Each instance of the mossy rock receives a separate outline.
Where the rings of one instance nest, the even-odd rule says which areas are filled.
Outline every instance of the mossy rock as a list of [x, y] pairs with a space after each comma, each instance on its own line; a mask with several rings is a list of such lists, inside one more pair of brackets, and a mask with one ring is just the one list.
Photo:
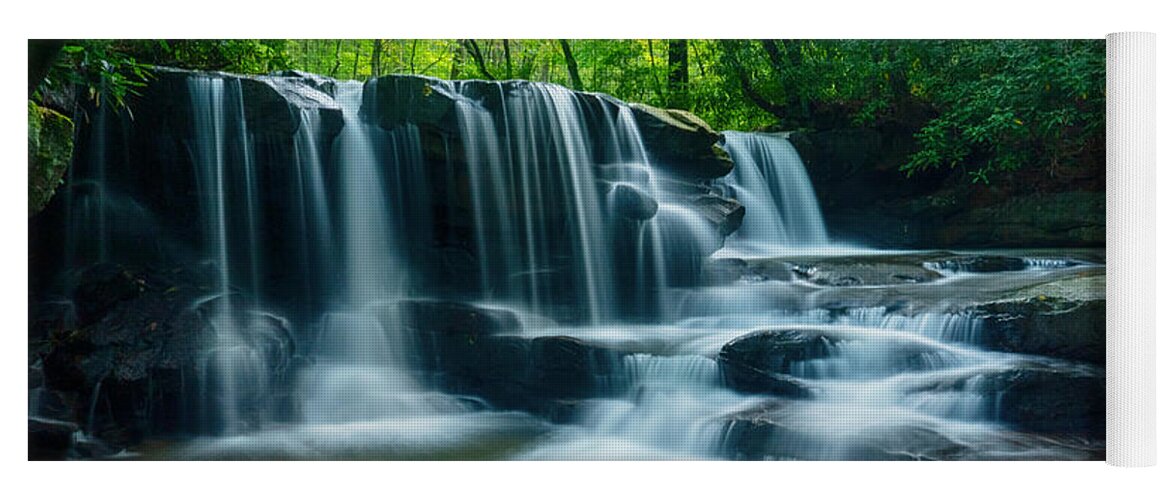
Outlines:
[[62, 181], [64, 175], [70, 164], [73, 152], [73, 122], [62, 114], [29, 101], [28, 108], [29, 216], [35, 215], [47, 204]]

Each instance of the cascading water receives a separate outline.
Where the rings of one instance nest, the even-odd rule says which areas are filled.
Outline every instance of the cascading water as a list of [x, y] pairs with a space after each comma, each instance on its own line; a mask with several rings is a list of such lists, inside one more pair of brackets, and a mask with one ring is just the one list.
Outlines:
[[783, 137], [771, 134], [725, 131], [726, 146], [737, 167], [723, 182], [732, 195], [748, 208], [742, 226], [728, 242], [730, 248], [743, 248], [746, 252], [767, 254], [769, 250], [825, 247], [830, 244], [818, 202], [804, 165], [795, 148]]
[[[248, 282], [256, 293], [259, 260], [256, 242], [254, 174], [244, 117], [242, 92], [238, 81], [196, 77], [188, 80], [194, 114], [194, 155], [197, 171], [197, 186], [203, 197], [201, 201], [203, 232], [210, 259], [218, 273], [218, 295], [205, 301], [209, 310], [204, 317], [213, 338], [203, 373], [204, 404], [219, 411], [217, 431], [233, 435], [249, 428], [242, 406], [254, 403], [266, 387], [264, 360], [249, 346], [240, 315], [233, 293], [233, 263], [239, 264], [241, 259], [232, 259], [233, 224], [236, 214], [243, 213], [245, 221], [243, 245], [249, 257], [244, 260], [252, 277]], [[233, 187], [244, 187], [242, 196], [233, 193]], [[244, 182], [231, 183], [240, 172]], [[242, 197], [245, 202], [237, 206], [233, 203]], [[218, 420], [205, 417], [205, 422]], [[239, 133], [230, 136], [233, 128]]]
[[[306, 387], [305, 422], [312, 424], [373, 421], [396, 416], [424, 413], [430, 410], [418, 397], [421, 390], [407, 366], [407, 353], [410, 349], [399, 314], [397, 301], [405, 297], [410, 278], [402, 256], [402, 231], [394, 221], [384, 172], [396, 172], [399, 166], [398, 158], [417, 156], [417, 152], [400, 152], [398, 147], [418, 149], [418, 143], [400, 144], [391, 140], [385, 148], [375, 144], [376, 130], [363, 120], [364, 87], [361, 82], [340, 82], [336, 89], [336, 101], [342, 106], [343, 126], [333, 145], [331, 162], [340, 178], [342, 276], [337, 310], [326, 313], [317, 326], [315, 353], [319, 361], [303, 378]], [[303, 126], [319, 125], [314, 120]]]
[[[817, 252], [830, 244], [807, 174], [793, 146], [778, 135], [725, 132], [726, 145], [736, 164], [732, 174], [714, 184], [746, 206], [741, 229], [726, 237], [650, 157], [631, 107], [545, 83], [431, 81], [423, 89], [451, 96], [450, 115], [429, 125], [379, 122], [381, 106], [410, 106], [417, 94], [381, 99], [376, 82], [333, 82], [319, 97], [339, 110], [292, 109], [298, 127], [275, 139], [250, 130], [240, 79], [200, 75], [187, 78], [194, 127], [189, 147], [198, 198], [198, 245], [203, 266], [215, 278], [212, 292], [194, 305], [211, 333], [201, 366], [205, 433], [219, 437], [195, 442], [190, 457], [427, 458], [469, 448], [492, 458], [737, 458], [841, 459], [1035, 456], [1079, 458], [1084, 451], [1018, 430], [1005, 420], [1004, 399], [1015, 380], [1085, 370], [1054, 359], [989, 351], [986, 320], [956, 304], [921, 297], [962, 293], [968, 287], [991, 288], [990, 296], [1091, 270], [1086, 262], [1039, 257], [1023, 259], [1019, 269], [989, 275], [950, 261], [929, 261], [915, 271], [938, 274], [939, 282], [831, 287], [800, 280], [796, 265], [786, 266], [783, 278], [744, 275], [723, 284], [706, 284], [697, 277], [722, 246], [748, 261], [776, 253]], [[778, 386], [748, 387], [723, 351], [748, 335], [772, 335], [783, 349], [798, 344], [799, 355], [768, 358], [757, 369]], [[466, 288], [449, 293], [418, 257], [443, 239], [457, 240], [443, 255], [471, 255]], [[293, 367], [293, 403], [279, 416], [269, 395], [281, 382], [270, 375], [277, 364]], [[440, 325], [424, 335], [412, 312], [419, 299], [437, 299]], [[271, 356], [268, 336], [282, 328], [296, 333], [296, 356]], [[100, 235], [110, 227], [101, 214], [111, 203], [105, 177], [89, 176], [101, 184], [96, 215]], [[98, 382], [90, 401], [93, 422], [111, 382]], [[272, 275], [294, 275], [292, 291], [271, 280]], [[475, 302], [466, 316], [444, 300]], [[588, 390], [564, 390], [579, 378], [589, 379]], [[284, 308], [294, 325], [267, 311]], [[92, 257], [103, 262], [111, 248], [102, 247]], [[95, 143], [92, 154], [105, 161], [106, 151]], [[446, 352], [456, 359], [423, 359]], [[108, 134], [99, 120], [92, 133]]]
[[[457, 84], [453, 91], [460, 96], [455, 109], [467, 158], [474, 206], [484, 294], [488, 297], [519, 301], [539, 312], [547, 312], [558, 296], [568, 293], [562, 284], [566, 275], [576, 278], [578, 302], [584, 306], [586, 320], [593, 323], [612, 317], [613, 281], [610, 256], [604, 243], [603, 206], [597, 196], [590, 137], [576, 94], [556, 85], [532, 84], [508, 93], [500, 85], [491, 89], [503, 101], [500, 115], [493, 115]], [[551, 248], [558, 240], [569, 241], [573, 262], [556, 262], [557, 253]], [[560, 205], [564, 214], [549, 213], [548, 207]]]

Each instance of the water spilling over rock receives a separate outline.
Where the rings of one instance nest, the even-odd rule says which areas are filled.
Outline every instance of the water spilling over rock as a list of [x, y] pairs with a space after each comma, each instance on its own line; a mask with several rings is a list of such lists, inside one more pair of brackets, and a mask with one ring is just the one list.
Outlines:
[[[627, 104], [602, 95], [531, 82], [446, 81], [406, 75], [347, 83], [299, 74], [253, 77], [162, 69], [136, 102], [135, 117], [102, 112], [84, 130], [66, 187], [30, 225], [34, 261], [30, 359], [30, 436], [39, 456], [84, 458], [128, 449], [154, 458], [901, 459], [1097, 458], [1104, 451], [1104, 355], [1097, 350], [1104, 327], [1104, 265], [1093, 252], [990, 253], [834, 251], [801, 159], [785, 137], [714, 130], [689, 113]], [[181, 443], [159, 452], [140, 443], [159, 437]]]

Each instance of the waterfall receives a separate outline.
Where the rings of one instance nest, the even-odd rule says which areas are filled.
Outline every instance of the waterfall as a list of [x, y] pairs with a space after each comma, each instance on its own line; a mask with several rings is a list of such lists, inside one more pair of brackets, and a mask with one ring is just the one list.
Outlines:
[[[419, 398], [424, 389], [418, 384], [407, 361], [412, 348], [400, 316], [398, 301], [405, 297], [411, 277], [403, 256], [405, 232], [395, 214], [402, 213], [401, 178], [393, 173], [412, 170], [411, 165], [421, 156], [418, 140], [400, 140], [403, 132], [384, 136], [364, 119], [364, 104], [368, 102], [363, 83], [351, 81], [337, 84], [335, 98], [342, 108], [343, 126], [333, 144], [330, 161], [338, 175], [342, 240], [341, 273], [337, 309], [327, 312], [316, 326], [314, 354], [320, 361], [302, 377], [305, 394], [304, 422], [315, 425], [365, 421], [428, 413], [434, 409]], [[306, 121], [302, 127], [320, 127], [319, 121]]]
[[[188, 201], [176, 241], [200, 286], [187, 310], [199, 323], [194, 411], [204, 423], [195, 442], [217, 458], [243, 456], [311, 458], [491, 456], [495, 458], [756, 458], [825, 459], [1003, 457], [1034, 441], [1057, 457], [1082, 456], [1008, 420], [1013, 386], [1088, 369], [1050, 358], [989, 350], [1005, 335], [1001, 319], [980, 316], [971, 304], [1060, 278], [1078, 276], [1090, 263], [1057, 256], [1022, 257], [1014, 270], [990, 271], [926, 253], [870, 262], [874, 254], [833, 261], [846, 273], [862, 269], [885, 277], [912, 266], [910, 279], [886, 285], [825, 285], [791, 271], [831, 245], [810, 182], [795, 148], [779, 134], [725, 132], [735, 170], [722, 180], [685, 182], [648, 152], [636, 110], [613, 99], [542, 83], [426, 80], [423, 94], [444, 96], [427, 119], [390, 120], [392, 112], [416, 110], [418, 94], [372, 82], [324, 82], [298, 91], [319, 101], [272, 107], [255, 104], [258, 82], [222, 75], [185, 75], [191, 116], [187, 127], [157, 141], [177, 166], [165, 171]], [[151, 210], [162, 211], [160, 199], [145, 200], [119, 165], [118, 127], [103, 113], [94, 120], [82, 169], [70, 171], [67, 260], [114, 266], [154, 233]], [[117, 376], [104, 376], [89, 388], [85, 430], [98, 436], [125, 388]], [[695, 197], [711, 200], [719, 190], [747, 207], [742, 227], [730, 234]], [[770, 339], [744, 361], [758, 378], [737, 377], [732, 345], [754, 336]], [[743, 258], [711, 273], [712, 255], [723, 248]], [[804, 252], [802, 260], [776, 256]]]
[[342, 178], [345, 263], [346, 300], [352, 304], [364, 304], [376, 299], [401, 294], [403, 265], [398, 255], [399, 246], [393, 236], [382, 176], [382, 164], [367, 127], [359, 117], [363, 98], [363, 85], [358, 82], [344, 82], [337, 87], [337, 99], [343, 110], [344, 125], [334, 145], [334, 155]]
[[[249, 345], [233, 291], [234, 286], [250, 285], [252, 293], [257, 293], [259, 266], [256, 219], [255, 181], [246, 127], [241, 89], [238, 81], [218, 78], [193, 77], [187, 80], [194, 113], [194, 133], [193, 156], [196, 164], [205, 244], [209, 257], [218, 273], [218, 296], [207, 302], [213, 310], [204, 317], [214, 342], [207, 355], [209, 360], [203, 373], [205, 390], [219, 410], [217, 430], [227, 434], [243, 432], [248, 425], [243, 406], [253, 404], [257, 394], [263, 394], [266, 384], [264, 362]], [[244, 224], [239, 229], [247, 235], [234, 243], [244, 245], [247, 258], [233, 260], [233, 223], [239, 221], [239, 214], [243, 214]], [[243, 283], [235, 283], [234, 267], [245, 267], [243, 274], [250, 277]]]
[[771, 134], [725, 131], [726, 146], [737, 168], [723, 181], [729, 193], [746, 206], [746, 214], [742, 225], [729, 241], [729, 246], [741, 247], [750, 252], [766, 251], [770, 248], [812, 248], [828, 246], [829, 240], [818, 202], [803, 162], [794, 147], [783, 137]]
[[296, 225], [308, 243], [299, 247], [300, 264], [310, 271], [311, 278], [304, 290], [306, 303], [313, 303], [312, 293], [325, 294], [328, 289], [325, 284], [334, 261], [334, 232], [331, 220], [322, 152], [317, 135], [321, 128], [319, 111], [303, 109], [300, 113], [301, 124], [294, 138], [294, 155], [296, 170], [296, 185], [291, 202], [297, 208]]
[[[471, 88], [457, 84], [451, 89], [458, 97], [455, 108], [462, 144], [467, 158], [476, 226], [477, 253], [480, 257], [481, 288], [485, 297], [520, 302], [537, 312], [546, 312], [572, 296], [583, 309], [586, 322], [597, 324], [615, 317], [614, 258], [606, 241], [605, 205], [599, 196], [593, 167], [604, 159], [595, 154], [596, 142], [622, 133], [630, 145], [639, 140], [630, 138], [630, 124], [618, 125], [613, 116], [591, 127], [583, 111], [586, 97], [559, 86], [535, 83], [506, 90], [501, 83], [491, 86], [486, 97], [477, 97]], [[616, 154], [619, 160], [645, 163], [645, 153], [631, 145]], [[499, 109], [489, 110], [484, 101], [490, 99], [499, 101]], [[572, 262], [560, 262], [559, 254], [571, 253]], [[575, 290], [566, 290], [566, 282], [576, 284]]]

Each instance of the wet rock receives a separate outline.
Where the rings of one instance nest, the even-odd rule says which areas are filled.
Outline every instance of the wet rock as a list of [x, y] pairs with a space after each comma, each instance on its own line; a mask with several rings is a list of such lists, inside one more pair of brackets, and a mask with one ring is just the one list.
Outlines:
[[595, 395], [598, 388], [595, 379], [607, 376], [616, 370], [619, 365], [620, 355], [612, 350], [595, 346], [578, 339], [566, 336], [551, 336], [532, 339], [532, 354], [536, 393], [552, 398], [581, 398]]
[[146, 288], [145, 277], [126, 267], [112, 264], [99, 264], [82, 270], [77, 277], [78, 284], [73, 293], [78, 323], [82, 325], [89, 325], [105, 316], [110, 310], [121, 302], [137, 297]]
[[1025, 260], [1017, 257], [986, 255], [963, 255], [930, 260], [923, 264], [930, 269], [942, 271], [957, 272], [987, 273], [1017, 271], [1027, 269], [1027, 264]]
[[873, 425], [853, 428], [820, 427], [818, 422], [809, 422], [810, 409], [799, 407], [805, 402], [783, 401], [770, 401], [725, 417], [721, 446], [727, 458], [746, 460], [879, 460], [887, 461], [924, 460], [1104, 460], [1105, 440], [1068, 435], [1041, 435], [1010, 430], [955, 436], [932, 419], [912, 416], [887, 422], [875, 421]]
[[374, 104], [378, 123], [382, 128], [390, 130], [403, 124], [408, 123], [434, 128], [449, 133], [458, 133], [458, 127], [455, 121], [454, 110], [456, 97], [446, 82], [429, 77], [410, 75], [388, 75], [371, 80], [367, 85], [371, 85], [376, 92]]
[[1104, 191], [1098, 192], [1071, 191], [1060, 193], [1039, 193], [1014, 197], [1000, 203], [965, 211], [932, 228], [928, 235], [929, 242], [940, 247], [1098, 247], [1106, 245], [1106, 196]]
[[788, 374], [793, 363], [830, 356], [833, 348], [840, 340], [817, 330], [764, 330], [747, 334], [731, 341], [720, 350], [718, 360], [725, 382], [730, 388], [744, 392], [765, 393], [794, 397], [807, 397], [812, 394], [811, 389], [798, 378]]
[[647, 220], [653, 217], [658, 211], [658, 203], [654, 198], [636, 186], [626, 183], [617, 183], [612, 186], [609, 196], [610, 208], [616, 216], [638, 221]]
[[742, 224], [746, 208], [734, 199], [726, 198], [713, 194], [700, 194], [688, 198], [688, 205], [695, 208], [697, 212], [714, 225], [720, 235], [727, 236], [737, 230]]
[[995, 350], [1048, 356], [1087, 362], [1105, 366], [1106, 358], [1106, 277], [1100, 268], [1085, 274], [1015, 291], [999, 299], [974, 306], [968, 310], [984, 320], [983, 342], [986, 347]]
[[[233, 297], [199, 301], [206, 292], [198, 280], [185, 271], [121, 266], [102, 267], [102, 272], [82, 273], [77, 290], [127, 289], [134, 292], [121, 294], [122, 300], [110, 305], [103, 294], [76, 293], [78, 310], [92, 311], [80, 328], [52, 334], [51, 347], [43, 357], [45, 390], [69, 394], [71, 420], [91, 422], [93, 436], [115, 446], [125, 446], [149, 436], [216, 430], [217, 423], [200, 419], [202, 406], [210, 403], [201, 399], [200, 382], [215, 383], [217, 363], [204, 361], [224, 346], [216, 340], [216, 312], [219, 306], [232, 300], [241, 301], [232, 307], [238, 314], [232, 319], [241, 343], [233, 348], [247, 350], [256, 368], [241, 385], [266, 386], [265, 392], [254, 397], [257, 412], [248, 418], [258, 421], [269, 397], [274, 397], [292, 388], [279, 383], [295, 347], [287, 322], [267, 313], [250, 310], [243, 298]], [[90, 300], [102, 301], [100, 308], [86, 303]]]
[[943, 277], [937, 272], [926, 268], [916, 262], [906, 262], [896, 259], [864, 258], [840, 258], [817, 260], [793, 260], [791, 269], [796, 277], [805, 281], [822, 286], [842, 287], [861, 286], [882, 286], [915, 283], [927, 283]]
[[520, 330], [519, 322], [511, 312], [452, 302], [409, 301], [404, 305], [409, 312], [408, 327], [416, 340], [420, 354], [420, 366], [438, 375], [443, 385], [451, 391], [482, 397], [494, 405], [543, 413], [552, 412], [565, 419], [563, 402], [597, 395], [600, 386], [596, 381], [618, 370], [620, 354], [571, 337], [557, 336], [530, 338], [510, 335]]
[[61, 460], [66, 458], [73, 444], [73, 436], [78, 430], [78, 426], [71, 422], [35, 417], [28, 417], [28, 460]]
[[335, 136], [342, 126], [341, 108], [330, 95], [318, 89], [322, 86], [320, 77], [310, 78], [303, 74], [288, 76], [280, 73], [266, 76], [250, 76], [216, 72], [201, 72], [162, 67], [157, 67], [152, 70], [155, 78], [148, 87], [162, 87], [161, 92], [155, 93], [149, 88], [145, 94], [165, 100], [153, 104], [166, 107], [189, 106], [189, 103], [170, 103], [164, 101], [185, 98], [187, 79], [194, 75], [239, 80], [245, 114], [250, 128], [263, 133], [292, 137], [300, 126], [300, 109], [313, 109], [320, 113], [329, 137]]
[[956, 460], [969, 459], [972, 451], [969, 446], [959, 442], [934, 429], [926, 422], [909, 421], [900, 425], [877, 425], [860, 429], [842, 429], [842, 433], [849, 433], [848, 440], [828, 429], [818, 429], [816, 423], [802, 421], [809, 413], [799, 414], [793, 402], [773, 401], [726, 417], [722, 446], [725, 454], [730, 458], [742, 460], [836, 460], [881, 461], [932, 460]]
[[686, 179], [711, 179], [728, 175], [733, 167], [732, 159], [721, 146], [722, 137], [701, 119], [686, 111], [657, 108], [642, 104], [631, 104], [631, 108], [652, 161], [658, 166]]
[[54, 193], [71, 161], [73, 152], [73, 122], [65, 116], [53, 110], [35, 105], [30, 101], [28, 105], [28, 162], [29, 216], [36, 214], [47, 204]]
[[474, 343], [478, 337], [518, 331], [521, 327], [520, 321], [514, 313], [505, 309], [480, 307], [458, 302], [448, 301], [413, 300], [405, 301], [402, 305], [412, 327], [420, 331], [451, 336], [463, 336], [471, 338], [470, 343]]
[[1106, 382], [1104, 370], [1084, 367], [1057, 367], [1038, 365], [1028, 365], [1023, 367], [991, 375], [983, 379], [980, 385], [981, 389], [997, 396], [997, 419], [1010, 424], [1023, 431], [1050, 434], [1068, 434], [1090, 438], [1106, 438]]

